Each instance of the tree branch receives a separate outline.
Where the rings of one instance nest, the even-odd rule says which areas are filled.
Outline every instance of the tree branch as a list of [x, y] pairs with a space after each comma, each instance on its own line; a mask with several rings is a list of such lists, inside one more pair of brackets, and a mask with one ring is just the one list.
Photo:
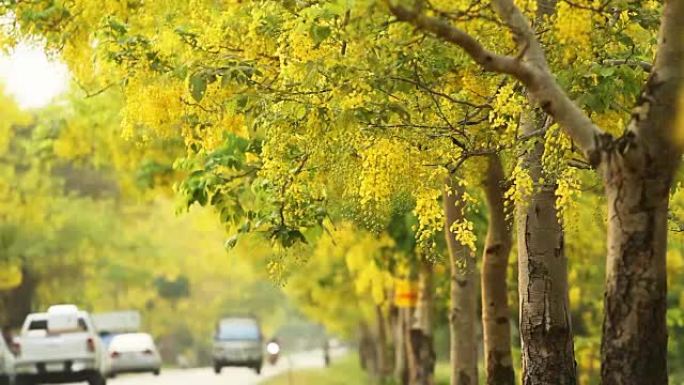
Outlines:
[[446, 21], [438, 18], [427, 16], [415, 10], [412, 10], [400, 5], [390, 4], [390, 9], [398, 20], [410, 23], [422, 30], [429, 32], [446, 41], [460, 46], [472, 59], [488, 71], [500, 73], [509, 74], [519, 79], [526, 79], [531, 80], [532, 75], [530, 69], [521, 62], [512, 57], [497, 54], [486, 49], [474, 38], [469, 34]]
[[393, 76], [389, 79], [405, 82], [413, 85], [429, 93], [446, 99], [455, 104], [463, 105], [478, 109], [492, 109], [491, 105], [487, 104], [478, 104], [470, 102], [466, 100], [462, 100], [456, 99], [447, 94], [434, 90], [422, 82], [407, 78]]
[[675, 80], [681, 84], [684, 80], [684, 47], [684, 2], [680, 0], [666, 0], [662, 18], [659, 40], [658, 51], [654, 67], [656, 72], [659, 72], [659, 81]]
[[684, 89], [684, 0], [666, 0], [664, 7], [659, 35], [658, 49], [654, 65], [639, 101], [632, 114], [629, 130], [636, 133], [637, 137], [644, 142], [651, 154], [659, 154], [658, 158], [665, 162], [664, 166], [674, 169], [679, 164], [684, 144], [677, 140], [673, 139], [682, 117], [680, 98]]
[[651, 72], [653, 65], [645, 61], [638, 60], [622, 59], [606, 59], [601, 62], [601, 64], [613, 66], [626, 65], [632, 67], [637, 67], [641, 68], [645, 72]]
[[560, 87], [550, 71], [542, 48], [529, 22], [512, 0], [492, 0], [495, 11], [512, 33], [521, 53], [519, 58], [497, 54], [484, 48], [477, 39], [445, 20], [424, 15], [420, 11], [393, 4], [388, 0], [390, 10], [398, 20], [410, 23], [420, 29], [430, 33], [445, 41], [452, 43], [460, 47], [477, 63], [484, 69], [488, 71], [511, 75], [526, 86], [532, 100], [540, 105], [544, 111], [553, 117], [570, 137], [575, 141], [589, 159], [596, 149], [596, 138], [604, 132], [593, 124], [589, 118], [567, 95]]
[[309, 154], [305, 154], [296, 168], [289, 176], [285, 182], [281, 187], [280, 191], [280, 195], [282, 199], [282, 203], [278, 209], [278, 213], [280, 220], [282, 226], [286, 227], [285, 211], [286, 201], [286, 194], [291, 185], [294, 181], [297, 176], [301, 173], [309, 159]]
[[84, 87], [81, 83], [74, 79], [74, 83], [85, 93], [85, 98], [91, 98], [96, 96], [106, 91], [115, 85], [115, 83], [110, 83], [98, 90], [94, 91], [90, 91]]

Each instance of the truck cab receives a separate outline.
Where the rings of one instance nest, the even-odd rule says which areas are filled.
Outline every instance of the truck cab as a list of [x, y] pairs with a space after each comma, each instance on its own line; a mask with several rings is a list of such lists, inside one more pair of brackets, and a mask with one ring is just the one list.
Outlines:
[[106, 385], [105, 353], [89, 314], [72, 305], [58, 305], [50, 308], [44, 313], [33, 313], [26, 318], [19, 337], [15, 338], [13, 346], [15, 350], [16, 358], [15, 365], [17, 385], [32, 385], [38, 383], [48, 383], [87, 382], [91, 385]]

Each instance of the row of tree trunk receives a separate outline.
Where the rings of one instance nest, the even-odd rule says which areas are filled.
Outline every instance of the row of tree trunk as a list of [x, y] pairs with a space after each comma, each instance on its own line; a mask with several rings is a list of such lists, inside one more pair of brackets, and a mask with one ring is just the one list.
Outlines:
[[[602, 169], [609, 206], [609, 224], [605, 308], [602, 349], [602, 378], [605, 384], [622, 384], [667, 383], [666, 351], [667, 331], [665, 326], [667, 215], [671, 168], [648, 164], [636, 169], [612, 156], [612, 163]], [[516, 204], [515, 229], [517, 234], [518, 280], [522, 369], [521, 377], [523, 385], [575, 385], [577, 379], [568, 294], [567, 266], [562, 225], [556, 205], [556, 181], [542, 169], [543, 141], [537, 141], [520, 157], [533, 182], [533, 192], [524, 201]], [[505, 177], [500, 159], [495, 155], [490, 157], [483, 184], [489, 213], [489, 222], [482, 263], [481, 292], [486, 384], [491, 385], [515, 384], [510, 345], [510, 322], [506, 280], [512, 228], [504, 210]], [[477, 270], [473, 253], [450, 230], [452, 224], [463, 220], [464, 212], [461, 187], [452, 181], [444, 197], [447, 239], [451, 271], [451, 305], [449, 315], [451, 339], [451, 385], [472, 385], [478, 383], [477, 361], [478, 343], [475, 332], [477, 303]], [[523, 135], [543, 129], [544, 123], [530, 115], [523, 126]]]
[[434, 303], [433, 288], [433, 271], [431, 263], [423, 263], [420, 268], [419, 275], [419, 281], [418, 300], [415, 308], [399, 308], [394, 306], [390, 307], [388, 316], [380, 305], [376, 306], [375, 321], [375, 326], [371, 327], [363, 322], [359, 327], [359, 355], [362, 368], [371, 374], [378, 383], [385, 383], [392, 378], [398, 383], [404, 385], [433, 385], [436, 360], [433, 335], [433, 307]]
[[[543, 173], [541, 162], [544, 144], [538, 141], [522, 155], [523, 166], [529, 173], [534, 185], [532, 194], [516, 206], [515, 229], [517, 233], [519, 310], [520, 314], [519, 326], [521, 338], [522, 379], [523, 385], [568, 385], [577, 383], [568, 297], [567, 262], [564, 250], [563, 232], [556, 206], [555, 182]], [[493, 155], [488, 160], [488, 167], [482, 183], [489, 214], [488, 228], [482, 261], [481, 284], [483, 343], [486, 383], [490, 385], [515, 385], [515, 377], [511, 354], [511, 326], [508, 299], [507, 273], [513, 227], [511, 216], [506, 214], [504, 192], [508, 188], [500, 157]], [[452, 385], [478, 385], [478, 355], [477, 324], [478, 274], [474, 253], [465, 245], [461, 244], [450, 230], [452, 224], [464, 220], [463, 188], [453, 181], [444, 197], [446, 220], [446, 235], [450, 258], [451, 278], [451, 302], [450, 315]], [[531, 120], [526, 129], [531, 132], [539, 128]]]
[[[511, 329], [507, 279], [508, 260], [512, 245], [512, 223], [505, 211], [505, 193], [507, 185], [501, 159], [495, 155], [488, 158], [487, 169], [482, 182], [489, 214], [488, 226], [482, 261], [481, 285], [483, 341], [486, 381], [488, 385], [514, 385], [515, 379], [511, 350]], [[463, 188], [451, 179], [444, 200], [446, 221], [445, 230], [450, 259], [451, 283], [450, 331], [451, 337], [451, 385], [478, 385], [478, 342], [476, 330], [477, 321], [478, 273], [475, 256], [468, 246], [460, 243], [451, 229], [452, 224], [464, 220]], [[538, 248], [538, 243], [525, 238], [520, 245], [525, 251], [521, 253], [521, 275], [527, 267], [527, 256], [539, 257], [535, 250], [531, 252], [529, 247]], [[526, 217], [530, 212], [520, 210], [519, 215], [520, 223], [527, 223]], [[521, 308], [533, 308], [530, 297], [521, 303]], [[522, 316], [521, 321], [531, 326], [524, 332], [532, 333], [532, 321]], [[527, 346], [527, 352], [542, 353], [533, 346]], [[545, 280], [542, 275], [534, 279]]]
[[[512, 242], [513, 222], [505, 210], [505, 192], [508, 186], [500, 157], [493, 155], [488, 160], [487, 170], [482, 181], [489, 213], [488, 227], [482, 260], [481, 281], [479, 281], [475, 255], [469, 247], [459, 242], [450, 229], [452, 224], [464, 220], [463, 186], [449, 179], [448, 190], [444, 195], [445, 231], [449, 254], [451, 306], [449, 310], [451, 377], [451, 385], [478, 385], [478, 355], [480, 343], [477, 331], [478, 299], [482, 298], [482, 321], [486, 384], [491, 385], [514, 385], [515, 379], [511, 350], [511, 326], [508, 296], [507, 274]], [[527, 202], [518, 206], [516, 212], [516, 227], [518, 238], [520, 317], [520, 332], [522, 341], [523, 383], [564, 385], [577, 383], [568, 303], [567, 266], [563, 245], [563, 234], [556, 207], [553, 186], [541, 185], [542, 176], [541, 161], [544, 143], [538, 143], [523, 155], [524, 166], [529, 170], [536, 188]], [[378, 306], [377, 327], [374, 334], [366, 324], [362, 326], [361, 350], [365, 366], [381, 379], [392, 374], [401, 384], [418, 385], [434, 385], [435, 352], [432, 337], [433, 277], [431, 266], [424, 262], [419, 275], [420, 285], [418, 306], [414, 309], [393, 309], [388, 321]], [[394, 362], [390, 365], [389, 347], [394, 347]], [[390, 339], [387, 331], [388, 327], [394, 331]]]
[[[562, 128], [603, 180], [608, 218], [604, 313], [601, 353], [601, 381], [603, 385], [667, 385], [667, 281], [666, 264], [669, 194], [684, 151], [682, 100], [684, 92], [684, 0], [664, 0], [654, 62], [648, 69], [649, 75], [633, 107], [631, 117], [622, 134], [616, 137], [597, 126], [559, 85], [547, 59], [537, 26], [544, 24], [529, 20], [513, 0], [491, 0], [491, 7], [513, 36], [519, 52], [519, 56], [504, 56], [488, 50], [475, 38], [450, 21], [424, 14], [419, 6], [412, 9], [392, 4], [390, 8], [397, 18], [462, 49], [485, 70], [508, 75], [520, 82], [529, 94], [531, 107], [538, 106]], [[538, 142], [522, 156], [522, 160], [534, 183], [534, 191], [522, 202], [517, 202], [516, 223], [518, 250], [522, 376], [523, 384], [576, 384], [576, 374], [567, 293], [567, 269], [562, 230], [555, 204], [555, 181], [543, 172], [540, 160], [544, 146]], [[469, 299], [451, 297], [452, 348], [453, 372], [452, 384], [472, 384], [477, 382], [471, 363], [476, 350], [458, 328], [470, 329], [463, 317], [473, 320]], [[451, 258], [452, 295], [468, 295], [474, 291], [475, 272], [471, 269], [472, 257], [448, 230], [462, 216], [461, 203], [451, 195], [458, 195], [457, 187], [453, 185], [443, 199], [447, 202], [447, 234]], [[486, 343], [487, 383], [498, 384], [497, 349]], [[537, 21], [555, 12], [556, 0], [538, 0]], [[528, 137], [540, 128], [533, 117], [527, 117], [529, 121], [523, 124], [523, 134]], [[486, 292], [484, 309], [491, 303], [492, 292]], [[493, 341], [490, 327], [484, 341]], [[491, 270], [482, 277], [487, 281], [492, 277]], [[468, 350], [472, 356], [461, 357]]]

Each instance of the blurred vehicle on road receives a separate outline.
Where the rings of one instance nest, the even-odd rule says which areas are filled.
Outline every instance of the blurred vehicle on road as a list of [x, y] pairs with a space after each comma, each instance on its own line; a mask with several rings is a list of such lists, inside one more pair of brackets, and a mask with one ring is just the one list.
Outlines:
[[256, 318], [249, 316], [226, 317], [219, 321], [217, 326], [213, 344], [213, 354], [214, 370], [216, 374], [220, 374], [223, 367], [231, 366], [252, 368], [257, 374], [261, 373], [263, 358], [263, 338], [259, 323]]
[[104, 313], [98, 313], [92, 314], [93, 322], [105, 346], [109, 346], [109, 344], [116, 335], [128, 333], [135, 333], [140, 331], [142, 320], [140, 312], [133, 310], [126, 310], [122, 311], [116, 311]]
[[14, 357], [7, 345], [7, 341], [5, 340], [4, 336], [0, 336], [0, 385], [9, 385], [13, 383], [14, 373]]
[[81, 382], [86, 381], [91, 385], [106, 385], [105, 375], [107, 371], [105, 353], [89, 314], [73, 305], [57, 305], [49, 308], [46, 313], [35, 313], [28, 315], [22, 328], [20, 336], [15, 338], [12, 345], [16, 358], [15, 362], [16, 380], [17, 385], [31, 385], [39, 383]]
[[158, 350], [152, 337], [146, 333], [128, 333], [115, 335], [111, 340], [108, 348], [110, 364], [110, 368], [109, 377], [112, 378], [122, 373], [149, 372], [159, 376], [161, 369], [162, 361]]
[[268, 363], [271, 365], [275, 365], [277, 362], [280, 354], [281, 348], [280, 344], [277, 338], [272, 338], [268, 343], [266, 347], [266, 350], [268, 354], [267, 359]]

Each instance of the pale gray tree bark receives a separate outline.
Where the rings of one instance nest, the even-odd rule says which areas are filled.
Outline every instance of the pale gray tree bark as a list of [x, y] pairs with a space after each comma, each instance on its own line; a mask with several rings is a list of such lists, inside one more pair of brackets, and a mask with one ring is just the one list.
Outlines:
[[413, 365], [410, 382], [413, 385], [433, 385], [436, 360], [436, 356], [434, 348], [433, 331], [434, 294], [433, 273], [433, 267], [431, 262], [421, 260], [419, 274], [419, 283], [417, 304], [413, 312], [408, 337], [410, 342]]
[[407, 337], [406, 329], [407, 325], [407, 309], [401, 308], [396, 308], [396, 316], [394, 319], [393, 331], [394, 337], [394, 378], [396, 383], [403, 385], [407, 385], [409, 380], [409, 368], [406, 337]]
[[510, 312], [508, 301], [508, 291], [507, 278], [508, 260], [512, 246], [512, 223], [505, 211], [505, 201], [506, 181], [501, 160], [498, 155], [491, 155], [488, 160], [488, 165], [483, 184], [488, 210], [488, 227], [482, 262], [482, 274], [481, 278], [485, 369], [486, 381], [487, 385], [515, 385], [515, 376], [511, 354]]
[[643, 384], [667, 384], [666, 270], [667, 214], [672, 179], [682, 155], [682, 142], [676, 138], [684, 127], [684, 121], [680, 107], [684, 89], [684, 1], [670, 0], [665, 2], [656, 60], [626, 133], [622, 138], [614, 139], [606, 135], [598, 137], [592, 159], [603, 174], [609, 209], [608, 249], [602, 349], [602, 379], [604, 385]]
[[[518, 290], [519, 294], [522, 367], [522, 381], [524, 385], [574, 385], [577, 381], [568, 295], [567, 266], [564, 245], [564, 234], [556, 207], [555, 184], [552, 178], [543, 172], [541, 159], [544, 151], [544, 141], [536, 141], [523, 156], [523, 165], [533, 182], [534, 191], [520, 202], [516, 203], [516, 218], [518, 254]], [[526, 113], [521, 125], [523, 134], [528, 134], [544, 126], [532, 113]]]
[[[516, 204], [516, 223], [518, 238], [519, 295], [522, 372], [523, 385], [549, 384], [573, 385], [577, 383], [577, 377], [568, 293], [567, 262], [564, 245], [564, 231], [560, 222], [555, 193], [557, 186], [555, 176], [544, 172], [542, 159], [545, 146], [544, 141], [534, 137], [535, 133], [543, 136], [551, 122], [548, 116], [537, 111], [527, 111], [521, 118], [522, 136], [532, 138], [531, 147], [523, 146], [526, 150], [523, 156], [523, 168], [529, 173], [534, 189], [530, 196]], [[538, 0], [537, 21], [555, 13], [556, 0]], [[548, 68], [542, 52], [533, 52], [525, 60], [541, 68]]]
[[375, 305], [375, 309], [377, 326], [376, 353], [377, 370], [379, 378], [386, 378], [389, 372], [388, 365], [389, 361], [387, 347], [388, 349], [387, 324], [385, 315], [380, 305]]
[[450, 337], [451, 381], [451, 385], [476, 385], [478, 381], [477, 363], [478, 359], [478, 349], [476, 328], [477, 310], [477, 269], [474, 254], [467, 245], [462, 244], [451, 230], [453, 224], [463, 221], [464, 215], [463, 189], [454, 179], [449, 179], [448, 186], [443, 198], [446, 221], [445, 226], [445, 234], [449, 252], [450, 274], [450, 296], [451, 300], [449, 312], [450, 330]]

